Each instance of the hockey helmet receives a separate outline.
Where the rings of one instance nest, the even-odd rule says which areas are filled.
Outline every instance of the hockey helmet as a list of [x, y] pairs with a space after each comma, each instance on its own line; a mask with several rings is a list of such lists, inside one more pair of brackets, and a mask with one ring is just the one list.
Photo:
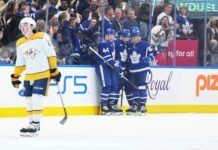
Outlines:
[[136, 27], [132, 27], [131, 30], [131, 37], [138, 36], [140, 36], [141, 35], [139, 27], [135, 26]]
[[105, 35], [115, 35], [116, 37], [116, 34], [115, 30], [114, 30], [110, 28], [108, 30], [107, 28]]
[[130, 38], [130, 30], [128, 29], [123, 29], [121, 32], [120, 36], [126, 38]]
[[36, 28], [36, 24], [35, 20], [30, 17], [26, 17], [24, 18], [20, 21], [19, 26], [20, 28], [21, 25], [26, 23], [32, 27], [32, 29], [35, 29]]

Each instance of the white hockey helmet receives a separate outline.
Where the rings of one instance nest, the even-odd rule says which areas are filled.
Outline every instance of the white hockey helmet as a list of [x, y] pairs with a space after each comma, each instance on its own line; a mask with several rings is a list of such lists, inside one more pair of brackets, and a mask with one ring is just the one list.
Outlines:
[[19, 24], [19, 29], [21, 25], [25, 23], [26, 23], [32, 27], [32, 29], [35, 29], [36, 28], [36, 24], [35, 20], [30, 17], [26, 17], [22, 19]]

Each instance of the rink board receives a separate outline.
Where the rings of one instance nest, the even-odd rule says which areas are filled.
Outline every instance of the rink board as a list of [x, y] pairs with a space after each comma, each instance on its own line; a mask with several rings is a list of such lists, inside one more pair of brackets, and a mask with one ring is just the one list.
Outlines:
[[[207, 113], [218, 113], [218, 68], [178, 68], [166, 67], [162, 68], [156, 67], [152, 69], [153, 77], [149, 79], [148, 100], [148, 113], [184, 113], [188, 112]], [[60, 69], [62, 73], [62, 79], [60, 83], [61, 92], [69, 115], [94, 115], [99, 114], [100, 83], [96, 74], [94, 66], [61, 66]], [[12, 87], [10, 79], [10, 75], [13, 71], [14, 66], [0, 66], [0, 72], [1, 76], [0, 81], [0, 117], [18, 117], [26, 115], [25, 104], [25, 99], [22, 95], [22, 85], [18, 90]], [[50, 84], [49, 94], [45, 99], [45, 105], [44, 116], [58, 116], [63, 115], [61, 104], [57, 90], [57, 86], [53, 83]], [[123, 99], [124, 109], [128, 108], [124, 93]]]

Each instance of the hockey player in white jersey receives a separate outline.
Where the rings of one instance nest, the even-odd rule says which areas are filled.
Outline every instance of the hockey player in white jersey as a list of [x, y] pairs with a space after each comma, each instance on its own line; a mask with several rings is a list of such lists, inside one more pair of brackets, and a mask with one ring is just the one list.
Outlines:
[[50, 79], [54, 79], [57, 83], [60, 81], [61, 75], [57, 68], [57, 63], [56, 54], [49, 38], [46, 33], [40, 32], [34, 33], [34, 29], [36, 28], [36, 22], [32, 18], [26, 17], [28, 18], [24, 18], [20, 21], [19, 28], [24, 36], [17, 40], [16, 44], [17, 56], [14, 72], [11, 76], [12, 84], [15, 88], [19, 88], [20, 82], [19, 78], [25, 69], [25, 76], [23, 86], [24, 84], [24, 95], [26, 99], [26, 104], [29, 122], [28, 126], [21, 129], [19, 134], [22, 136], [37, 136], [40, 129], [40, 120], [42, 115], [43, 107], [43, 98], [47, 95]]

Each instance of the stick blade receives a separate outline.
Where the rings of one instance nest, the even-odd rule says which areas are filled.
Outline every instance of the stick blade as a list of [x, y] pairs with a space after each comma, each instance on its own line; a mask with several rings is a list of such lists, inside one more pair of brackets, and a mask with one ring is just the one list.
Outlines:
[[68, 118], [66, 115], [60, 122], [61, 125], [64, 125], [66, 122]]

